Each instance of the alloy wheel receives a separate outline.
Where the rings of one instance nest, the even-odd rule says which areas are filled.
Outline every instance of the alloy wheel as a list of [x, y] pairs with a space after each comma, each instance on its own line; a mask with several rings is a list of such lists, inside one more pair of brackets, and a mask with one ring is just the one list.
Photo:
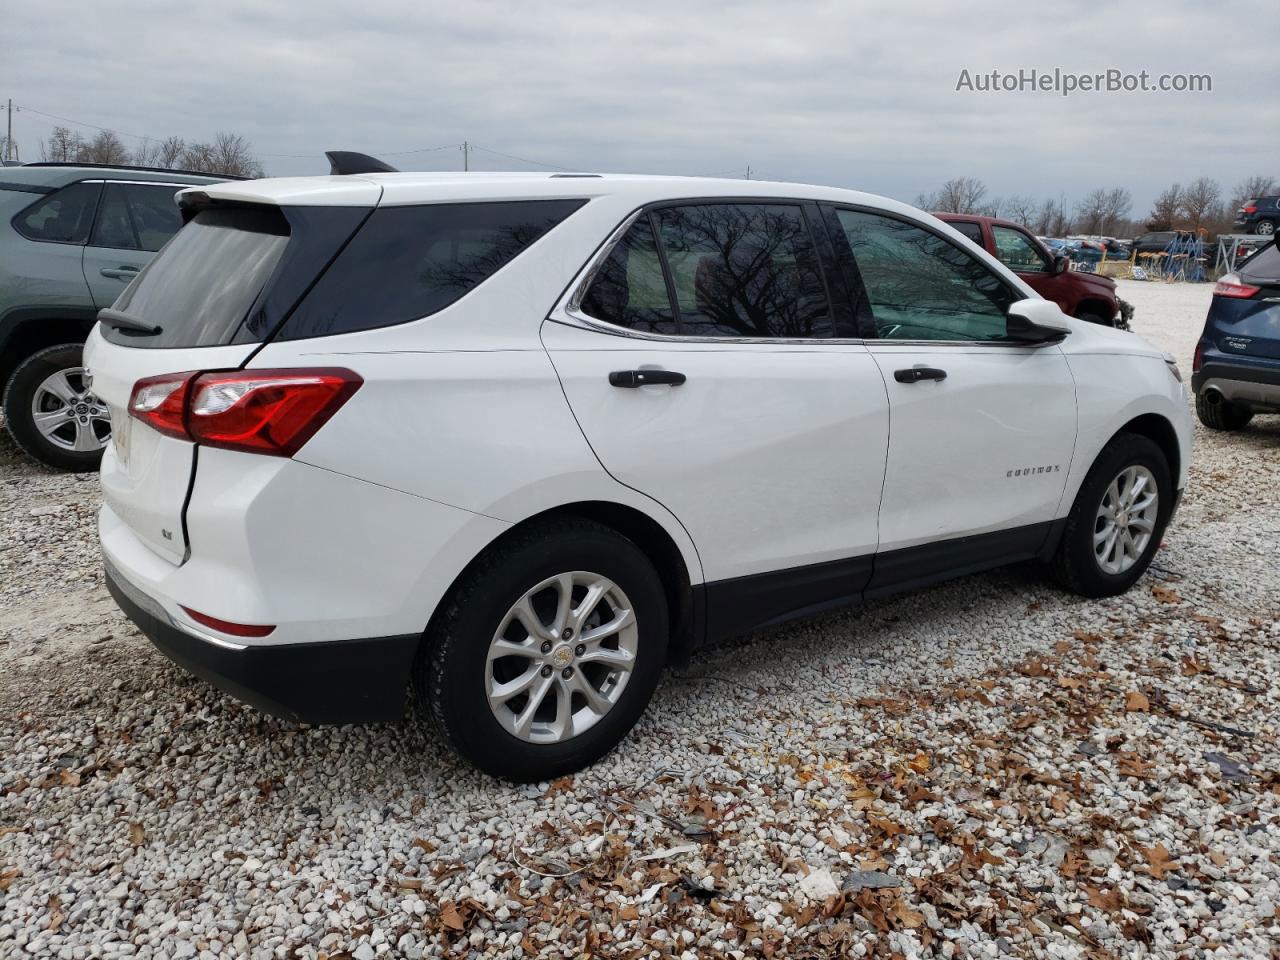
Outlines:
[[486, 691], [491, 711], [505, 730], [520, 739], [531, 743], [560, 743], [580, 735], [598, 722], [617, 704], [635, 666], [639, 633], [631, 602], [618, 584], [599, 574], [574, 570], [548, 578], [527, 591], [504, 616], [491, 641], [486, 660]]
[[34, 392], [31, 406], [32, 420], [37, 430], [47, 441], [64, 450], [80, 453], [88, 453], [103, 450], [110, 437], [110, 421], [108, 408], [91, 392], [83, 367], [70, 367], [55, 372], [43, 380]]
[[1159, 495], [1155, 477], [1145, 466], [1133, 465], [1122, 470], [1105, 489], [1095, 520], [1093, 543], [1096, 561], [1103, 572], [1112, 575], [1124, 574], [1139, 561], [1153, 536], [1158, 515]]

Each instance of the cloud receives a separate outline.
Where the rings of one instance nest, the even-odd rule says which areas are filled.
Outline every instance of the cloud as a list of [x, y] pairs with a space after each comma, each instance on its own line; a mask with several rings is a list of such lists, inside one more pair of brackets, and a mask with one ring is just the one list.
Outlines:
[[[235, 0], [207, 6], [116, 0], [108, 15], [95, 3], [50, 0], [9, 10], [0, 49], [15, 102], [27, 108], [15, 118], [15, 136], [28, 159], [54, 123], [34, 110], [113, 128], [132, 146], [138, 135], [200, 139], [227, 129], [247, 135], [272, 175], [323, 173], [323, 149], [342, 148], [389, 154], [402, 169], [460, 168], [461, 151], [403, 152], [469, 141], [481, 148], [574, 169], [737, 175], [749, 165], [758, 176], [832, 183], [909, 199], [954, 175], [978, 176], [994, 194], [1079, 197], [1096, 186], [1127, 185], [1140, 213], [1166, 184], [1207, 174], [1230, 186], [1254, 172], [1277, 175], [1274, 128], [1280, 105], [1272, 40], [1280, 26], [1280, 6], [1170, 1], [1153, 11], [1115, 3], [1099, 5], [785, 2], [524, 3], [506, 0], [453, 3], [314, 0], [285, 7]], [[1213, 92], [1193, 94], [956, 93], [959, 73], [1055, 68], [1082, 73], [1108, 69], [1213, 75]], [[478, 149], [471, 156], [475, 169], [536, 168]]]

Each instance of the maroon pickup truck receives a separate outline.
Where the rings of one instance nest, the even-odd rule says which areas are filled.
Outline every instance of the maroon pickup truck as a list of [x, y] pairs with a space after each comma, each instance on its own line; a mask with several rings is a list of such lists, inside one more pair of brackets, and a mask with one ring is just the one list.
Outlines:
[[1052, 255], [1035, 237], [1016, 223], [995, 218], [964, 214], [937, 213], [936, 216], [976, 243], [1007, 266], [1044, 298], [1055, 301], [1065, 313], [1092, 322], [1127, 330], [1133, 313], [1133, 306], [1117, 297], [1115, 281], [1097, 274], [1071, 271], [1066, 257]]

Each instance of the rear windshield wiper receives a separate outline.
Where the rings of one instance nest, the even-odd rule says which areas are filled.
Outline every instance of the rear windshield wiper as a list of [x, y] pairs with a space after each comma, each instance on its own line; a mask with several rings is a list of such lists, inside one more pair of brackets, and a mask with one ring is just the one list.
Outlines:
[[137, 332], [148, 335], [155, 335], [162, 332], [162, 327], [149, 323], [138, 317], [128, 313], [110, 308], [103, 308], [97, 313], [97, 321], [113, 328]]

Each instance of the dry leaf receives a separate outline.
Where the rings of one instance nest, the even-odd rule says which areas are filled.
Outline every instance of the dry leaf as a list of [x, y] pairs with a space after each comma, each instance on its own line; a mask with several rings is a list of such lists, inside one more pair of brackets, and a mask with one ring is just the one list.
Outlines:
[[1162, 603], [1172, 604], [1181, 603], [1182, 599], [1176, 592], [1171, 589], [1157, 585], [1153, 585], [1151, 591], [1156, 600]]
[[79, 774], [64, 767], [60, 772], [59, 776], [61, 783], [65, 786], [79, 786], [81, 782], [81, 778]]
[[917, 752], [914, 758], [907, 762], [907, 766], [914, 771], [918, 773], [923, 774], [928, 771], [930, 764], [929, 756], [922, 752]]
[[22, 870], [18, 868], [12, 868], [0, 872], [0, 892], [7, 890], [14, 880], [22, 875]]
[[1146, 870], [1158, 880], [1163, 880], [1166, 873], [1177, 868], [1176, 861], [1170, 859], [1167, 849], [1162, 843], [1150, 848], [1139, 847], [1135, 848], [1148, 860]]
[[1212, 667], [1208, 664], [1190, 655], [1187, 655], [1182, 658], [1180, 672], [1182, 676], [1194, 676], [1203, 673], [1212, 673]]
[[444, 901], [440, 907], [440, 917], [445, 926], [453, 930], [460, 932], [465, 929], [465, 920], [455, 904], [451, 901]]
[[129, 825], [130, 842], [134, 848], [142, 846], [145, 842], [145, 834], [144, 829], [140, 823], [134, 822]]
[[1057, 681], [1058, 685], [1066, 689], [1079, 689], [1085, 685], [1085, 681], [1077, 677], [1069, 677], [1064, 675], [1059, 677]]
[[1126, 711], [1133, 712], [1147, 712], [1150, 708], [1150, 703], [1148, 698], [1140, 691], [1131, 691], [1126, 695], [1125, 707]]

